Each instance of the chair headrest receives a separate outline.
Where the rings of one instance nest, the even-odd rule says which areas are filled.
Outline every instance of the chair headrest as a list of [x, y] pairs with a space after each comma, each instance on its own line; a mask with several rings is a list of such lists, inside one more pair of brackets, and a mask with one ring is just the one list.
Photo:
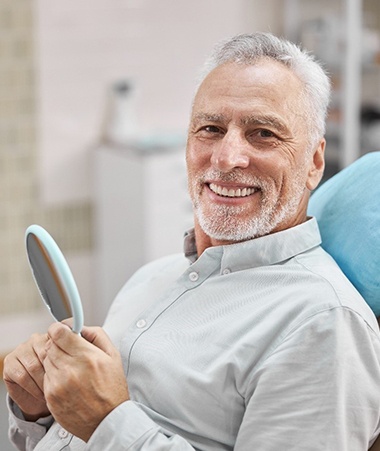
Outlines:
[[308, 214], [317, 218], [322, 238], [322, 246], [336, 261], [343, 271], [372, 309], [377, 317], [380, 316], [380, 152], [372, 152], [363, 156], [320, 186], [312, 195], [309, 203]]

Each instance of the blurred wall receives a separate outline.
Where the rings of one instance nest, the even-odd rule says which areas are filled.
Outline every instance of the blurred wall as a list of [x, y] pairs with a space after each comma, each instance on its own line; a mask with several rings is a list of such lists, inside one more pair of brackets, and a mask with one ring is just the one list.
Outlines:
[[35, 2], [24, 0], [17, 1], [3, 0], [0, 3], [0, 227], [0, 354], [11, 347], [35, 329], [44, 328], [50, 320], [45, 310], [41, 310], [41, 301], [31, 276], [24, 248], [24, 235], [26, 227], [35, 222], [43, 224], [51, 231], [67, 252], [74, 251], [79, 255], [79, 266], [83, 260], [80, 256], [81, 252], [91, 248], [91, 206], [71, 204], [44, 206], [41, 202], [40, 190], [41, 186], [37, 168], [40, 157], [39, 141], [40, 137], [38, 101], [39, 92], [37, 83], [38, 73], [35, 40], [36, 29], [35, 12]]
[[111, 83], [122, 78], [133, 78], [140, 94], [136, 102], [140, 134], [185, 133], [196, 76], [200, 66], [216, 41], [236, 33], [259, 29], [275, 31], [281, 17], [278, 0], [267, 1], [261, 0], [176, 0], [70, 0], [1, 0], [0, 5], [0, 208], [0, 354], [14, 346], [35, 330], [44, 330], [51, 320], [43, 308], [27, 264], [24, 248], [24, 231], [30, 223], [39, 223], [48, 229], [56, 239], [66, 256], [74, 274], [85, 305], [86, 323], [92, 323], [94, 279], [94, 236], [93, 225], [94, 209], [92, 169], [92, 152], [98, 141], [105, 111], [107, 92]]

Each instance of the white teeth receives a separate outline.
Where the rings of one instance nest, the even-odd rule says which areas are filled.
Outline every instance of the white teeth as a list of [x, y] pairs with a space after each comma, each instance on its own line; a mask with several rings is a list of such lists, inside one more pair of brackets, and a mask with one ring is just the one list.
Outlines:
[[255, 188], [231, 189], [227, 189], [226, 187], [222, 187], [213, 183], [209, 184], [211, 190], [217, 194], [220, 195], [228, 197], [245, 197], [250, 195], [254, 193], [256, 190]]

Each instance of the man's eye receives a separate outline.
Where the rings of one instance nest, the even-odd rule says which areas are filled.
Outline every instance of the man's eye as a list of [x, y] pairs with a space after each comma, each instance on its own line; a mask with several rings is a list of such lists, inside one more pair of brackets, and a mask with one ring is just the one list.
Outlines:
[[265, 129], [260, 129], [258, 133], [260, 137], [266, 138], [275, 137], [275, 135], [272, 131]]
[[209, 125], [204, 127], [203, 126], [203, 130], [210, 133], [220, 133], [221, 131], [217, 126]]

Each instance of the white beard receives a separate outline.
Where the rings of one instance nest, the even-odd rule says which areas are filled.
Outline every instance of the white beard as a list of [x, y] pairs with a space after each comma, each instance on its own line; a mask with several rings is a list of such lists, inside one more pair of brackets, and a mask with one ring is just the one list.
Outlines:
[[205, 206], [200, 197], [204, 178], [195, 180], [190, 188], [194, 211], [200, 226], [205, 233], [212, 238], [223, 241], [242, 241], [269, 234], [282, 222], [296, 214], [305, 189], [305, 183], [302, 179], [300, 171], [295, 174], [287, 195], [287, 199], [278, 199], [274, 184], [256, 177], [248, 176], [237, 171], [226, 174], [215, 171], [207, 174], [207, 178], [227, 182], [233, 181], [248, 186], [260, 187], [260, 192], [253, 195], [260, 196], [260, 203], [258, 211], [254, 216], [244, 218], [245, 206], [236, 206], [220, 205], [209, 203]]

